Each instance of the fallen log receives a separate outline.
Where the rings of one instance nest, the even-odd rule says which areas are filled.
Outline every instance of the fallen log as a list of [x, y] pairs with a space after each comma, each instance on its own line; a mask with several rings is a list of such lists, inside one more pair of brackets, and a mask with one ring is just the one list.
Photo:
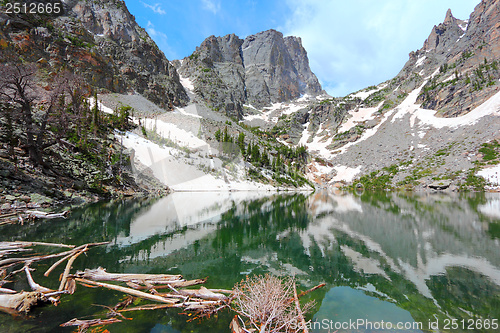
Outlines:
[[65, 211], [61, 213], [49, 213], [41, 211], [26, 211], [26, 212], [30, 218], [37, 219], [35, 218], [42, 219], [48, 219], [61, 218], [65, 218], [69, 212], [70, 211]]
[[38, 256], [26, 258], [8, 258], [0, 261], [0, 268], [4, 266], [8, 266], [22, 262], [27, 263], [31, 263], [43, 260], [60, 257], [75, 254], [77, 251], [87, 247], [97, 246], [102, 245], [109, 244], [109, 242], [101, 242], [99, 243], [92, 243], [84, 244], [75, 248], [71, 250], [49, 255]]
[[[180, 288], [203, 284], [205, 283], [207, 279], [205, 277], [204, 279], [186, 280], [182, 280], [174, 282], [169, 283], [164, 285], [156, 285], [155, 284], [154, 289], [163, 289]], [[135, 289], [142, 290], [147, 289], [151, 289], [147, 286], [145, 286], [130, 282], [127, 282], [127, 285]]]
[[79, 332], [84, 332], [89, 328], [93, 326], [98, 326], [105, 325], [122, 322], [122, 321], [116, 318], [103, 319], [81, 320], [75, 318], [59, 326], [63, 327], [78, 326], [79, 330]]
[[42, 286], [37, 283], [34, 281], [27, 265], [26, 267], [25, 265], [24, 269], [26, 273], [28, 281], [28, 283], [33, 291], [37, 291], [43, 293], [53, 292], [54, 291], [50, 289]]
[[99, 282], [94, 281], [81, 278], [75, 278], [76, 281], [85, 284], [93, 285], [109, 289], [126, 293], [130, 295], [136, 296], [142, 298], [160, 302], [164, 303], [173, 304], [177, 303], [177, 301], [170, 300], [160, 296], [154, 295], [129, 288], [116, 285]]
[[0, 303], [2, 307], [20, 312], [28, 313], [31, 307], [35, 305], [39, 302], [46, 302], [47, 298], [42, 293], [38, 292], [23, 292], [18, 293], [14, 294], [0, 294]]
[[144, 274], [112, 273], [108, 273], [104, 268], [100, 267], [99, 268], [90, 270], [91, 269], [86, 269], [84, 272], [80, 271], [76, 272], [75, 276], [80, 278], [87, 279], [95, 281], [112, 281], [129, 282], [137, 284], [148, 284], [152, 285], [157, 284], [170, 284], [178, 282], [184, 282], [182, 275], [154, 274]]
[[300, 308], [299, 298], [297, 294], [297, 292], [295, 280], [293, 281], [294, 301], [296, 310], [298, 318], [300, 325], [300, 327], [303, 331], [303, 333], [309, 333], [303, 313], [301, 307]]
[[58, 290], [61, 291], [65, 289], [66, 289], [66, 284], [70, 271], [71, 268], [75, 260], [78, 256], [86, 251], [87, 251], [87, 247], [86, 247], [81, 250], [77, 251], [74, 255], [70, 257], [67, 264], [62, 277], [61, 280], [60, 285]]
[[0, 293], [14, 294], [18, 292], [17, 291], [6, 288], [1, 288], [0, 286]]
[[163, 293], [157, 294], [166, 297], [175, 297], [179, 295], [181, 296], [185, 296], [194, 298], [198, 298], [206, 300], [219, 301], [223, 301], [228, 299], [228, 297], [224, 295], [219, 293], [215, 293], [206, 288], [202, 286], [199, 290], [194, 289], [190, 289], [178, 290], [173, 293]]

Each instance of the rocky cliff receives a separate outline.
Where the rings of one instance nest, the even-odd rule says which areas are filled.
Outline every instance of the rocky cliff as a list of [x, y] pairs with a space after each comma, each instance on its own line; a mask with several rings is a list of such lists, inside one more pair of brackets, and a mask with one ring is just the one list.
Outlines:
[[449, 9], [446, 15], [444, 22], [434, 27], [421, 49], [415, 52], [410, 53], [410, 58], [402, 70], [398, 77], [407, 77], [415, 72], [424, 78], [433, 75], [424, 87], [417, 101], [422, 102], [422, 107], [439, 111], [443, 117], [454, 117], [468, 113], [494, 94], [497, 90], [500, 73], [498, 69], [498, 62], [500, 58], [500, 43], [499, 39], [500, 17], [500, 0], [485, 0], [478, 5], [468, 20], [463, 21], [455, 18]]
[[283, 37], [283, 33], [273, 30], [269, 30], [247, 37], [243, 40], [233, 34], [222, 37], [210, 36], [200, 45], [192, 55], [179, 62], [179, 72], [184, 76], [191, 78], [194, 82], [195, 91], [210, 105], [215, 109], [224, 111], [229, 115], [241, 119], [243, 104], [250, 104], [256, 107], [263, 107], [275, 102], [289, 101], [299, 97], [304, 94], [315, 95], [322, 93], [322, 89], [315, 75], [311, 72], [306, 52], [301, 43], [300, 38], [292, 37]]
[[122, 0], [89, 1], [69, 0], [64, 2], [64, 14], [57, 17], [43, 15], [23, 14], [19, 15], [0, 13], [0, 42], [2, 49], [0, 62], [16, 62], [21, 59], [25, 62], [36, 62], [48, 72], [56, 73], [62, 69], [68, 69], [84, 77], [89, 84], [106, 92], [138, 92], [152, 101], [166, 108], [184, 104], [187, 100], [187, 96], [179, 80], [177, 72], [149, 36], [145, 30], [136, 23], [134, 16], [130, 14]]

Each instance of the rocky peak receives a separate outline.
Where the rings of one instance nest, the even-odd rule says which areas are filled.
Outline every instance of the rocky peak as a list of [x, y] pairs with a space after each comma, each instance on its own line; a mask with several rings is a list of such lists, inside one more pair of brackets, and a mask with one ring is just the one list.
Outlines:
[[304, 92], [314, 96], [323, 92], [320, 84], [317, 78], [311, 70], [309, 66], [309, 62], [306, 50], [302, 45], [301, 37], [290, 36], [286, 36], [284, 40], [290, 54], [297, 70], [299, 77], [300, 81], [299, 82], [301, 91], [306, 91]]
[[410, 58], [397, 77], [397, 81], [404, 86], [404, 82], [414, 82], [418, 85], [427, 80], [417, 101], [422, 103], [422, 107], [439, 111], [443, 117], [452, 117], [465, 114], [481, 104], [498, 90], [500, 74], [499, 68], [500, 54], [500, 0], [483, 0], [478, 4], [468, 20], [461, 20], [452, 16], [451, 9], [447, 11], [444, 22], [434, 27], [424, 44], [422, 49], [410, 53]]
[[205, 39], [199, 47], [197, 47], [197, 51], [200, 55], [201, 59], [209, 64], [219, 62], [229, 62], [242, 65], [243, 61], [240, 50], [243, 41], [234, 34], [230, 34], [223, 37], [219, 37], [211, 36]]
[[194, 79], [195, 91], [213, 107], [217, 109], [224, 109], [228, 115], [241, 117], [242, 104], [249, 103], [259, 108], [275, 102], [289, 101], [299, 97], [304, 94], [317, 95], [323, 92], [318, 80], [309, 67], [307, 53], [303, 47], [300, 38], [294, 37], [284, 37], [282, 33], [272, 29], [246, 37], [244, 40], [232, 34], [221, 37], [210, 36], [201, 44], [191, 56], [184, 59], [179, 72]]
[[445, 18], [444, 22], [436, 26], [434, 26], [428, 38], [424, 43], [423, 47], [423, 51], [427, 52], [434, 51], [438, 53], [444, 52], [464, 34], [464, 27], [466, 26], [466, 22], [455, 18], [452, 14], [451, 9], [448, 9]]
[[452, 14], [451, 9], [448, 9], [443, 24], [447, 25], [448, 24], [452, 24], [454, 23], [456, 19]]

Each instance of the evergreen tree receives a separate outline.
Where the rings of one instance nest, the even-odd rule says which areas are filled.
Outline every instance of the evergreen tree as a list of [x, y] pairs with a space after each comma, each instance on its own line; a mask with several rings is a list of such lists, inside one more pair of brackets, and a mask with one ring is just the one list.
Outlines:
[[261, 165], [264, 167], [268, 167], [270, 164], [268, 153], [266, 149], [265, 149], [263, 153], [262, 152], [261, 161]]
[[257, 144], [254, 144], [252, 148], [251, 159], [252, 162], [255, 163], [260, 163], [260, 152], [259, 148]]
[[215, 138], [219, 143], [221, 140], [222, 133], [220, 129], [219, 129], [215, 132], [214, 136], [215, 134]]
[[238, 140], [238, 145], [243, 155], [245, 155], [245, 143], [244, 145], [245, 134], [242, 132], [240, 132], [238, 136], [237, 142]]

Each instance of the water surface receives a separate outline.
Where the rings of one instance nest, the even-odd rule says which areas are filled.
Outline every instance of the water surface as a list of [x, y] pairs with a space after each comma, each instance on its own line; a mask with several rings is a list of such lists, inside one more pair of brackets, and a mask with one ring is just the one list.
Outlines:
[[[36, 222], [33, 226], [5, 226], [0, 228], [0, 240], [15, 240], [60, 242], [77, 245], [90, 242], [111, 241], [110, 245], [93, 249], [76, 260], [74, 270], [103, 266], [110, 272], [170, 273], [184, 275], [186, 279], [209, 277], [206, 287], [229, 289], [247, 275], [258, 274], [295, 275], [302, 291], [323, 282], [327, 286], [308, 295], [306, 300], [315, 300], [316, 304], [308, 317], [314, 332], [423, 332], [433, 331], [494, 332], [492, 324], [500, 319], [500, 196], [492, 194], [466, 196], [431, 194], [406, 196], [391, 193], [337, 194], [318, 192], [311, 194], [259, 194], [250, 192], [204, 193], [176, 193], [160, 199], [125, 200], [102, 202], [75, 209], [68, 219]], [[57, 325], [74, 318], [89, 319], [104, 315], [107, 310], [96, 304], [112, 306], [124, 298], [122, 294], [106, 290], [78, 287], [75, 295], [63, 297], [59, 307], [45, 306], [35, 308], [28, 317], [14, 317], [0, 312], [0, 332], [73, 332], [74, 328], [61, 328]], [[232, 314], [224, 312], [208, 320], [189, 322], [175, 310], [127, 313], [133, 320], [105, 327], [112, 332], [227, 332]], [[63, 267], [47, 278], [42, 275], [52, 262], [36, 265], [35, 281], [48, 287], [58, 287], [57, 277]], [[29, 289], [21, 273], [11, 287]]]

